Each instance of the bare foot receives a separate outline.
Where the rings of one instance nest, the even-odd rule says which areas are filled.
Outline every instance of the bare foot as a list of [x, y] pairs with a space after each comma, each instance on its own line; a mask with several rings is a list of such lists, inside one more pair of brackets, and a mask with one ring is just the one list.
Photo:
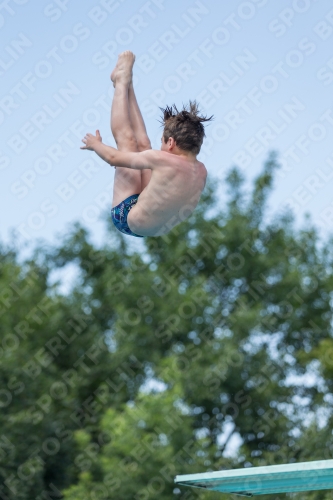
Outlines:
[[115, 87], [116, 75], [118, 67], [118, 60], [117, 63], [112, 72], [110, 76], [111, 81], [113, 82], [113, 86]]
[[118, 56], [118, 60], [116, 65], [110, 76], [112, 83], [115, 88], [116, 80], [122, 81], [125, 83], [130, 83], [132, 80], [132, 70], [135, 59], [135, 55], [130, 51], [125, 51]]

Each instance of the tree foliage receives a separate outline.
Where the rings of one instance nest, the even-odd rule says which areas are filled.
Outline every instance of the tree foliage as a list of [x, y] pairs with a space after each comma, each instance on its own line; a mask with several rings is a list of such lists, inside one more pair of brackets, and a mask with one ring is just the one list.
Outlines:
[[[215, 180], [208, 183], [199, 205], [190, 218], [164, 237], [144, 239], [146, 254], [129, 251], [127, 238], [109, 224], [108, 241], [101, 249], [90, 243], [88, 231], [76, 224], [56, 248], [38, 247], [31, 258], [19, 264], [18, 249], [1, 246], [0, 293], [1, 314], [0, 333], [0, 499], [109, 499], [137, 500], [178, 498], [188, 500], [200, 496], [206, 500], [217, 498], [217, 494], [175, 487], [173, 480], [175, 474], [332, 458], [331, 412], [333, 363], [332, 314], [332, 241], [320, 244], [315, 228], [295, 229], [290, 214], [284, 214], [271, 221], [266, 220], [266, 205], [277, 166], [276, 155], [271, 153], [250, 194], [244, 193], [243, 178], [236, 167], [227, 176], [229, 198], [224, 207], [218, 206]], [[74, 263], [80, 273], [69, 294], [61, 294], [57, 285], [49, 283], [52, 273]], [[312, 492], [301, 495], [310, 499], [328, 498], [328, 492]], [[230, 451], [236, 436], [241, 440], [240, 448]], [[312, 375], [312, 383], [305, 383], [303, 377]], [[206, 217], [213, 208], [216, 215]]]

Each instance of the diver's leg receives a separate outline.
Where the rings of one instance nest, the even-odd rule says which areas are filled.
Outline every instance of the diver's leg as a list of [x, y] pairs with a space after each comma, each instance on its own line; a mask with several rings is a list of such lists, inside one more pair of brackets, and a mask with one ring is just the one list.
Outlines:
[[[118, 150], [135, 152], [139, 151], [131, 120], [129, 110], [129, 85], [131, 81], [132, 69], [134, 61], [134, 56], [130, 51], [126, 51], [119, 55], [116, 68], [115, 89], [111, 110], [111, 130], [117, 145]], [[113, 195], [112, 207], [116, 206], [129, 196], [141, 193], [141, 171], [122, 167], [115, 167], [115, 173]]]
[[[138, 151], [142, 151], [146, 150], [151, 149], [151, 144], [149, 139], [147, 133], [144, 121], [139, 107], [136, 98], [133, 85], [133, 81], [131, 81], [129, 85], [128, 95], [129, 105], [129, 110], [130, 118], [135, 137], [137, 143]], [[141, 192], [146, 186], [150, 180], [152, 171], [149, 169], [142, 169], [141, 172]]]

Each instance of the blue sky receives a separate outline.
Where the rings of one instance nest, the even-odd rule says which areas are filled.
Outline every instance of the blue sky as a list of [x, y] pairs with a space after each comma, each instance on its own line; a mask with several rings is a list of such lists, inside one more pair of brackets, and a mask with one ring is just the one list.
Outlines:
[[[277, 150], [282, 164], [270, 202], [270, 213], [276, 213], [288, 207], [295, 212], [299, 223], [308, 211], [317, 226], [327, 232], [333, 225], [333, 97], [333, 6], [329, 0], [260, 0], [221, 2], [210, 0], [155, 0], [139, 2], [114, 0], [85, 1], [71, 0], [44, 1], [8, 0], [0, 5], [1, 50], [0, 55], [1, 96], [0, 101], [0, 121], [2, 136], [0, 147], [0, 169], [2, 194], [0, 239], [8, 242], [12, 230], [17, 229], [21, 244], [34, 244], [39, 238], [54, 244], [74, 221], [80, 221], [90, 232], [96, 244], [103, 243], [104, 226], [99, 217], [111, 207], [114, 169], [104, 163], [92, 152], [80, 150], [81, 138], [88, 132], [101, 131], [104, 142], [114, 145], [109, 126], [109, 113], [113, 92], [109, 77], [119, 52], [129, 49], [137, 55], [134, 72], [136, 92], [153, 146], [159, 149], [161, 133], [158, 106], [175, 103], [179, 106], [191, 99], [198, 99], [203, 113], [216, 117], [206, 130], [207, 137], [199, 158], [206, 164], [209, 174], [222, 180], [231, 165], [239, 165], [249, 180], [258, 174], [270, 150]], [[141, 248], [142, 240], [128, 237], [133, 248]], [[226, 202], [222, 184], [220, 191], [221, 207]]]

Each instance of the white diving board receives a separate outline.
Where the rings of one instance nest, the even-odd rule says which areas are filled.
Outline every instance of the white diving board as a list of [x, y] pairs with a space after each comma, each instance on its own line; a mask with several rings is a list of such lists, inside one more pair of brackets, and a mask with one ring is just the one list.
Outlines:
[[254, 467], [219, 471], [205, 473], [176, 476], [175, 482], [179, 485], [191, 486], [226, 493], [250, 497], [254, 495], [260, 495], [278, 493], [286, 493], [317, 490], [333, 489], [333, 460], [323, 460], [321, 461], [315, 461], [289, 464]]

